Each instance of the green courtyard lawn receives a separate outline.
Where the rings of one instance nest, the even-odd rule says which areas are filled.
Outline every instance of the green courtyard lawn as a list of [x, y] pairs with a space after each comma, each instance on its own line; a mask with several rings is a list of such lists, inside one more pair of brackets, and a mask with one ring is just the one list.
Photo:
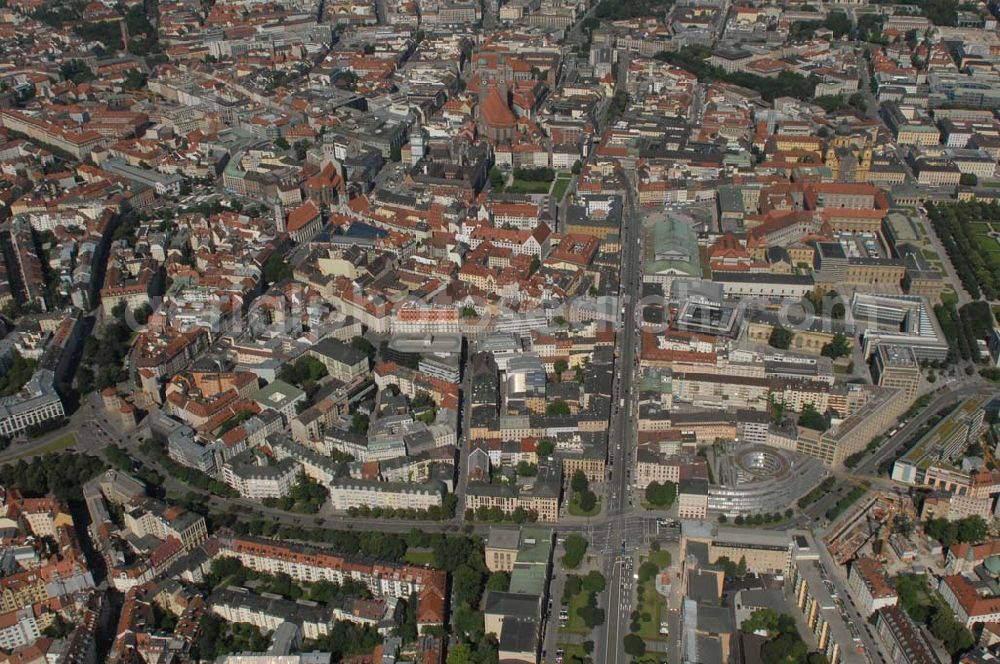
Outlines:
[[551, 182], [539, 181], [531, 181], [516, 179], [516, 177], [510, 185], [504, 189], [504, 193], [521, 194], [544, 194], [549, 192]]
[[404, 556], [404, 560], [410, 564], [419, 565], [432, 565], [435, 560], [433, 552], [429, 549], [409, 549]]
[[558, 202], [562, 200], [571, 181], [571, 178], [558, 177], [555, 181], [552, 191], [552, 195], [555, 201]]

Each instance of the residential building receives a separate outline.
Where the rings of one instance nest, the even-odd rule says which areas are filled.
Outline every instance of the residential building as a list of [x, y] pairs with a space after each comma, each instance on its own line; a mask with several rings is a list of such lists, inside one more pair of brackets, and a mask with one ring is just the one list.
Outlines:
[[679, 485], [677, 495], [678, 517], [682, 519], [705, 519], [707, 516], [709, 500], [709, 489], [707, 480], [682, 480]]
[[363, 377], [368, 373], [369, 367], [367, 355], [363, 352], [341, 341], [331, 338], [326, 338], [315, 344], [306, 351], [306, 355], [320, 361], [324, 366], [330, 376], [345, 383], [349, 384]]
[[898, 603], [898, 596], [893, 588], [889, 584], [885, 574], [877, 561], [869, 557], [859, 557], [852, 562], [848, 579], [848, 586], [854, 597], [855, 604], [865, 617], [885, 607], [894, 606]]
[[360, 507], [391, 509], [404, 509], [425, 510], [431, 507], [441, 507], [445, 489], [439, 482], [432, 481], [426, 484], [418, 484], [406, 482], [387, 482], [372, 480], [337, 478], [328, 486], [331, 506], [334, 510], [343, 511]]
[[854, 636], [846, 621], [839, 603], [828, 590], [826, 573], [819, 559], [819, 554], [811, 535], [798, 533], [793, 536], [795, 545], [791, 573], [792, 598], [795, 605], [801, 613], [808, 628], [815, 638], [819, 651], [823, 653], [831, 664], [860, 664], [868, 659], [855, 648]]
[[302, 467], [298, 462], [290, 458], [284, 458], [271, 464], [254, 450], [248, 450], [232, 458], [222, 465], [221, 480], [234, 489], [244, 498], [260, 500], [267, 498], [280, 498], [288, 495], [293, 487], [298, 483], [302, 474]]
[[937, 664], [939, 660], [922, 631], [902, 608], [893, 605], [879, 609], [876, 614], [875, 632], [884, 648], [887, 661], [899, 662], [901, 664]]
[[252, 400], [263, 409], [271, 409], [279, 413], [283, 416], [286, 423], [290, 421], [296, 416], [299, 404], [305, 404], [307, 399], [306, 393], [297, 387], [278, 379], [273, 381], [252, 396]]
[[421, 567], [354, 561], [332, 554], [320, 548], [256, 538], [222, 538], [219, 542], [218, 556], [235, 558], [252, 570], [269, 574], [286, 573], [295, 581], [304, 582], [326, 581], [340, 585], [347, 579], [353, 579], [366, 585], [375, 597], [407, 598], [414, 594], [418, 596], [418, 625], [444, 625], [447, 602], [447, 575], [440, 571]]
[[963, 575], [951, 575], [942, 577], [939, 582], [938, 589], [944, 602], [953, 610], [956, 619], [970, 629], [977, 625], [988, 623], [994, 623], [1000, 621], [1000, 596], [990, 589], [989, 585], [977, 578], [973, 580]]

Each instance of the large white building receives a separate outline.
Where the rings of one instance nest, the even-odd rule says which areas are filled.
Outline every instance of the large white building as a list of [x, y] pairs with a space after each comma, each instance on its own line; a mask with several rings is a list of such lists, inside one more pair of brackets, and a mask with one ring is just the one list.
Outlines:
[[53, 373], [46, 369], [39, 369], [20, 392], [0, 399], [0, 435], [11, 437], [21, 433], [30, 428], [64, 416], [65, 412], [61, 399], [55, 389]]
[[353, 507], [359, 507], [399, 509], [415, 509], [419, 510], [441, 505], [443, 498], [443, 486], [436, 482], [423, 484], [392, 482], [385, 482], [345, 478], [336, 480], [329, 487], [331, 505], [336, 510], [345, 511]]
[[0, 650], [9, 652], [16, 649], [33, 643], [42, 636], [35, 616], [33, 607], [27, 606], [11, 612], [0, 614]]
[[[246, 623], [256, 626], [263, 632], [272, 632], [285, 622], [295, 624], [301, 631], [301, 635], [307, 639], [317, 639], [330, 633], [335, 620], [353, 619], [353, 615], [322, 604], [299, 602], [269, 596], [257, 595], [244, 588], [227, 587], [218, 589], [209, 596], [208, 603], [212, 611], [230, 623]], [[355, 622], [365, 622], [360, 620], [351, 620]]]
[[251, 499], [280, 498], [287, 496], [298, 482], [302, 472], [302, 465], [294, 459], [287, 458], [265, 465], [253, 463], [254, 453], [251, 449], [235, 457], [223, 465], [221, 476], [223, 481], [239, 493], [242, 497]]
[[137, 537], [152, 536], [160, 540], [175, 538], [181, 543], [184, 550], [189, 551], [205, 541], [208, 535], [204, 517], [180, 507], [167, 505], [153, 498], [148, 498], [140, 505], [124, 514], [125, 529]]
[[1000, 596], [993, 596], [987, 593], [980, 594], [980, 590], [987, 590], [978, 582], [974, 582], [962, 574], [942, 577], [938, 587], [941, 596], [954, 612], [955, 618], [971, 629], [975, 624], [995, 623], [1000, 621]]

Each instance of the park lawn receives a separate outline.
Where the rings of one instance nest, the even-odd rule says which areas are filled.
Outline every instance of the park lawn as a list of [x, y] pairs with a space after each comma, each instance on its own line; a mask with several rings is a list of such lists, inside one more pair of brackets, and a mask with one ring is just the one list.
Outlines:
[[583, 517], [595, 516], [601, 512], [601, 499], [598, 498], [594, 507], [591, 511], [587, 512], [580, 507], [576, 494], [574, 492], [569, 505], [569, 513], [574, 516], [585, 516]]
[[[659, 627], [661, 619], [661, 615], [667, 600], [656, 591], [655, 578], [642, 583], [643, 591], [642, 600], [639, 605], [640, 619], [640, 627], [638, 634], [644, 641], [657, 641], [664, 640], [666, 636], [659, 634]], [[650, 619], [645, 621], [644, 616], [648, 614]]]
[[663, 549], [656, 551], [652, 551], [648, 557], [648, 561], [652, 562], [658, 566], [661, 572], [671, 564], [671, 557], [669, 552]]
[[971, 224], [972, 233], [977, 242], [985, 251], [992, 252], [1000, 249], [1000, 245], [995, 238], [989, 235], [990, 228], [984, 224]]
[[565, 631], [580, 634], [588, 634], [590, 631], [583, 619], [578, 613], [578, 609], [587, 605], [588, 595], [587, 591], [582, 591], [572, 597], [567, 607], [568, 617], [566, 626], [562, 628]]
[[582, 644], [559, 643], [557, 645], [557, 649], [563, 649], [565, 660], [572, 656], [576, 656], [582, 659], [585, 659], [590, 657], [585, 651]]
[[434, 561], [435, 561], [433, 551], [425, 549], [409, 549], [404, 556], [404, 560], [410, 564], [419, 565], [433, 565]]
[[[666, 604], [666, 599], [656, 591], [656, 576], [642, 583], [642, 597], [638, 609], [640, 613], [640, 628], [638, 632], [639, 636], [647, 641], [656, 641], [665, 640], [666, 636], [659, 634], [659, 627]], [[653, 562], [661, 572], [669, 568], [671, 561], [670, 552], [663, 550], [651, 551], [644, 561]], [[649, 620], [644, 619], [645, 614], [649, 616]]]
[[551, 182], [537, 181], [530, 181], [515, 179], [510, 185], [504, 189], [505, 193], [522, 194], [544, 194], [549, 192]]
[[72, 432], [68, 432], [40, 447], [37, 447], [16, 457], [13, 460], [56, 452], [75, 446], [77, 442], [76, 434]]
[[970, 226], [974, 237], [977, 243], [983, 251], [991, 254], [1000, 253], [1000, 244], [995, 237], [988, 235], [992, 230], [991, 226], [987, 223], [973, 222]]
[[552, 195], [555, 201], [561, 201], [571, 181], [571, 178], [563, 178], [561, 177], [556, 179], [552, 192]]
[[991, 258], [997, 258], [996, 254], [1000, 254], [1000, 242], [998, 242], [996, 238], [986, 235], [978, 234], [975, 236], [977, 242], [984, 252], [991, 254]]

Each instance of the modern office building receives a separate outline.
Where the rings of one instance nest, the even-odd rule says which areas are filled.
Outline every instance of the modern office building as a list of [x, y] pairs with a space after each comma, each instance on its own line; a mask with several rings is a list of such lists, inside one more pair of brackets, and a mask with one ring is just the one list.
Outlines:
[[715, 482], [708, 486], [708, 510], [713, 513], [719, 513], [731, 518], [742, 515], [782, 513], [802, 496], [818, 485], [826, 474], [826, 469], [820, 460], [793, 452], [763, 445], [750, 444], [736, 447], [718, 459], [714, 476]]
[[552, 529], [535, 526], [525, 526], [519, 529], [503, 528], [491, 528], [486, 547], [486, 559], [488, 570], [510, 572], [510, 581], [507, 591], [487, 590], [484, 601], [486, 631], [498, 639], [502, 661], [533, 663], [538, 661], [542, 642], [543, 626], [546, 621], [546, 602], [553, 563], [554, 533]]
[[797, 445], [796, 451], [816, 456], [829, 466], [839, 466], [850, 456], [864, 449], [873, 438], [886, 432], [908, 408], [909, 404], [903, 391], [899, 389], [864, 386], [866, 391], [870, 393], [863, 405], [834, 427], [814, 439], [807, 439], [800, 435]]
[[911, 347], [919, 360], [941, 360], [947, 357], [949, 349], [948, 343], [937, 321], [927, 297], [910, 295], [872, 295], [858, 292], [851, 297], [851, 309], [855, 323], [862, 332], [864, 358], [870, 358], [876, 348], [882, 344]]
[[61, 399], [55, 388], [53, 372], [46, 369], [38, 369], [21, 391], [15, 394], [0, 399], [0, 435], [11, 437], [19, 434], [31, 428], [64, 416], [65, 412]]
[[460, 363], [463, 345], [462, 334], [395, 334], [389, 341], [386, 351], [386, 358], [390, 360], [406, 366], [413, 366], [415, 362], [422, 372], [450, 382], [458, 382], [460, 378]]
[[692, 543], [706, 546], [705, 555], [707, 562], [715, 564], [722, 556], [731, 561], [744, 560], [748, 571], [752, 573], [767, 574], [787, 574], [790, 568], [792, 549], [788, 534], [784, 532], [759, 530], [722, 526], [704, 521], [684, 521], [682, 525], [682, 538], [684, 546], [690, 547]]
[[882, 387], [902, 389], [908, 401], [912, 403], [916, 398], [921, 376], [921, 370], [916, 353], [912, 347], [903, 345], [879, 344], [872, 357], [872, 376], [875, 383]]
[[933, 465], [951, 460], [981, 435], [984, 430], [985, 416], [985, 407], [990, 397], [978, 395], [967, 399], [939, 422], [913, 445], [906, 454], [894, 463], [892, 474], [892, 480], [913, 485], [924, 483], [926, 471]]
[[706, 519], [709, 503], [709, 486], [707, 480], [701, 479], [692, 479], [686, 480], [682, 479], [678, 486], [677, 498], [678, 512], [678, 519]]

